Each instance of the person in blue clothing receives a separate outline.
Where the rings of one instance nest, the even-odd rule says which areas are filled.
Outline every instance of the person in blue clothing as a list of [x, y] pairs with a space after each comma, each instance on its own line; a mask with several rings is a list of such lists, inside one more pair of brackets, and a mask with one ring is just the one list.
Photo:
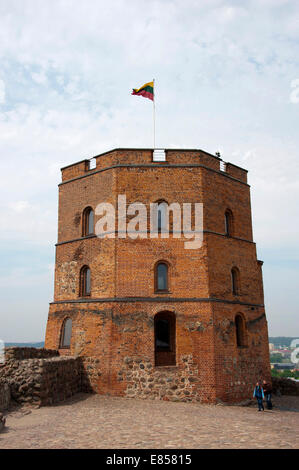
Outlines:
[[258, 382], [257, 382], [255, 387], [254, 389], [253, 398], [254, 396], [257, 400], [258, 407], [258, 411], [264, 411], [263, 401], [264, 397], [264, 393], [263, 388], [260, 381]]

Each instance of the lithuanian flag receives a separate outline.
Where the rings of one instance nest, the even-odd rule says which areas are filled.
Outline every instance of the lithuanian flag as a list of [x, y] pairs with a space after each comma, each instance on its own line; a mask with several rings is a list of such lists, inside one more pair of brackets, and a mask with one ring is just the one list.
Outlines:
[[143, 86], [138, 89], [133, 89], [132, 94], [133, 95], [135, 95], [142, 96], [151, 100], [154, 101], [154, 83], [153, 81], [143, 85]]

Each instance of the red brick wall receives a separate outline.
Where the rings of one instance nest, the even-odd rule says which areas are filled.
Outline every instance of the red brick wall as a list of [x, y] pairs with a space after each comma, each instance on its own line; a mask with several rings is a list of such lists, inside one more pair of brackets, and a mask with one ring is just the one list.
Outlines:
[[[170, 368], [178, 381], [184, 378], [184, 389], [192, 383], [193, 375], [184, 366], [186, 355], [191, 364], [191, 368], [197, 371], [195, 378], [200, 385], [195, 395], [205, 401], [215, 400], [215, 376], [213, 342], [213, 333], [210, 303], [180, 302], [176, 303], [160, 302], [156, 303], [144, 302], [116, 302], [106, 303], [55, 304], [51, 305], [47, 330], [47, 347], [59, 348], [58, 340], [61, 326], [65, 317], [70, 316], [73, 320], [73, 333], [70, 354], [84, 356], [88, 365], [88, 358], [93, 357], [93, 365], [89, 365], [90, 369], [86, 369], [87, 376], [91, 370], [90, 381], [93, 389], [99, 393], [124, 394], [130, 395], [128, 386], [131, 382], [138, 385], [140, 381], [137, 375], [128, 380], [127, 375], [128, 364], [129, 360], [135, 363], [146, 362], [154, 369], [154, 315], [160, 311], [170, 311], [176, 313], [176, 351], [177, 367]], [[172, 392], [169, 385], [166, 396], [170, 399], [175, 397], [179, 390], [183, 395], [182, 387]], [[137, 388], [136, 396], [143, 395]], [[98, 363], [94, 364], [95, 357], [99, 359]], [[156, 368], [160, 371], [164, 368]]]
[[[252, 397], [253, 389], [256, 382], [260, 379], [265, 379], [271, 382], [271, 375], [269, 361], [269, 352], [268, 343], [267, 324], [263, 307], [252, 307], [244, 305], [213, 304], [213, 309], [215, 340], [215, 359], [217, 382], [217, 396], [223, 401], [240, 401], [243, 399]], [[247, 347], [237, 347], [236, 338], [235, 317], [238, 313], [242, 314], [246, 321], [246, 340]]]

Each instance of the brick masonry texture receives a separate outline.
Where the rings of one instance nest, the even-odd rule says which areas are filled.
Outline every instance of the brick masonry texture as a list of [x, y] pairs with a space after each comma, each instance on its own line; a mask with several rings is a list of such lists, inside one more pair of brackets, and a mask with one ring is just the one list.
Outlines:
[[[253, 384], [261, 377], [271, 381], [269, 360], [267, 322], [265, 314], [261, 265], [256, 258], [256, 247], [253, 241], [250, 200], [250, 189], [247, 183], [247, 171], [229, 163], [224, 171], [220, 171], [220, 159], [201, 150], [166, 150], [166, 162], [152, 162], [152, 150], [128, 149], [117, 149], [96, 157], [96, 168], [89, 170], [88, 160], [62, 169], [62, 182], [59, 186], [58, 240], [56, 254], [54, 301], [50, 304], [45, 347], [58, 350], [60, 355], [80, 357], [83, 368], [82, 387], [87, 391], [120, 396], [213, 403], [218, 401], [237, 402], [251, 396]], [[174, 238], [171, 233], [168, 239], [157, 238], [133, 239], [128, 238], [100, 239], [92, 235], [82, 237], [82, 213], [87, 206], [95, 209], [100, 202], [110, 202], [116, 207], [118, 194], [126, 194], [127, 203], [142, 202], [149, 208], [150, 202], [203, 203], [203, 243], [201, 248], [194, 250], [184, 249], [185, 239]], [[174, 366], [155, 366], [154, 318], [158, 312], [171, 312], [175, 317], [175, 350], [176, 362]], [[155, 264], [163, 259], [169, 265], [169, 292], [155, 293]], [[79, 272], [85, 264], [91, 269], [91, 295], [85, 298], [79, 296]], [[72, 318], [71, 345], [69, 349], [60, 349], [62, 329], [65, 318]], [[246, 341], [243, 346], [237, 346], [235, 317], [240, 313], [245, 322]], [[232, 214], [232, 236], [225, 236], [224, 215], [228, 208]], [[239, 270], [238, 294], [232, 294], [231, 270], [234, 266]], [[95, 224], [99, 217], [95, 214]]]

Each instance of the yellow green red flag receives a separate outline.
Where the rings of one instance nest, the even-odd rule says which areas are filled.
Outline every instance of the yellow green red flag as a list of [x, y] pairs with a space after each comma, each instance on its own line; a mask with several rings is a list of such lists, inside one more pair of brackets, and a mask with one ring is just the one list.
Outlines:
[[142, 96], [151, 100], [154, 101], [154, 83], [153, 81], [143, 85], [143, 86], [138, 89], [133, 89], [132, 94], [133, 95], [135, 95]]

